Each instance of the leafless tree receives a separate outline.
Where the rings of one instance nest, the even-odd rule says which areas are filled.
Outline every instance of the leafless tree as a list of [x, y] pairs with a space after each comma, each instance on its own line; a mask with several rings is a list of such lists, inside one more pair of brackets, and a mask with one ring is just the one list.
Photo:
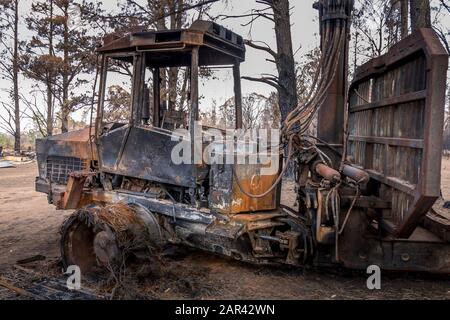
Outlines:
[[0, 0], [0, 43], [2, 47], [0, 51], [0, 70], [3, 78], [12, 83], [12, 88], [6, 89], [13, 103], [5, 102], [1, 102], [2, 108], [6, 115], [2, 116], [0, 110], [0, 117], [3, 122], [0, 126], [14, 136], [14, 150], [20, 153], [21, 145], [21, 120], [23, 115], [20, 109], [19, 88], [19, 52], [20, 48], [19, 31], [19, 0]]
[[246, 44], [255, 49], [260, 50], [269, 55], [268, 61], [275, 63], [278, 73], [277, 75], [267, 74], [262, 74], [261, 77], [253, 77], [245, 76], [241, 79], [265, 83], [277, 89], [282, 122], [286, 118], [290, 111], [297, 105], [298, 101], [296, 85], [295, 63], [292, 43], [290, 13], [291, 14], [290, 5], [288, 0], [255, 0], [256, 3], [264, 5], [264, 7], [259, 9], [254, 9], [250, 12], [242, 15], [226, 16], [219, 16], [218, 18], [226, 19], [231, 18], [247, 18], [250, 20], [243, 24], [245, 26], [251, 26], [256, 19], [264, 19], [274, 24], [277, 48], [274, 50], [265, 42], [250, 40], [246, 40]]
[[[27, 51], [21, 56], [21, 66], [26, 76], [35, 81], [34, 90], [45, 90], [46, 111], [39, 112], [39, 114], [46, 114], [46, 136], [53, 135], [56, 114], [59, 118], [61, 132], [67, 132], [70, 116], [75, 111], [89, 104], [89, 93], [84, 90], [78, 90], [89, 81], [83, 75], [92, 73], [95, 68], [95, 50], [97, 38], [87, 32], [87, 26], [72, 24], [78, 4], [71, 0], [51, 0], [47, 2], [39, 1], [32, 2], [31, 11], [26, 18], [27, 26], [33, 36], [27, 43]], [[33, 105], [32, 100], [28, 105]]]
[[432, 8], [431, 11], [433, 19], [432, 20], [432, 26], [435, 31], [449, 54], [450, 54], [450, 25], [446, 22], [450, 14], [450, 7], [445, 2], [438, 0]]
[[410, 0], [410, 11], [411, 27], [412, 31], [422, 28], [431, 28], [431, 17], [430, 0]]
[[[242, 100], [243, 129], [247, 130], [251, 129], [266, 128], [274, 127], [275, 128], [279, 127], [279, 121], [280, 121], [278, 104], [273, 94], [268, 97], [252, 91], [252, 93], [245, 95]], [[211, 112], [206, 112], [201, 116], [206, 120], [205, 124], [218, 127], [223, 129], [230, 128], [234, 128], [235, 117], [234, 106], [235, 101], [233, 96], [231, 97], [218, 107], [218, 114], [216, 114], [216, 107], [214, 102], [213, 107]], [[212, 119], [216, 119], [213, 122]]]
[[394, 43], [398, 40], [399, 27], [395, 27], [395, 18], [399, 18], [393, 14], [395, 7], [390, 0], [361, 0], [355, 7], [353, 14], [353, 49], [355, 53], [353, 66], [367, 60], [382, 55]]
[[401, 24], [401, 37], [402, 39], [406, 37], [408, 35], [409, 25], [409, 18], [408, 20], [409, 12], [409, 5], [408, 0], [398, 0], [396, 1], [401, 3], [400, 4], [401, 12], [400, 10]]

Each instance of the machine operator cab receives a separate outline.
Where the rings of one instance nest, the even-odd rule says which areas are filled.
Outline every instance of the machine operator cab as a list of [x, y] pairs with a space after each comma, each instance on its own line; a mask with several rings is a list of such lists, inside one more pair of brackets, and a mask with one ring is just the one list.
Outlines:
[[[193, 137], [194, 122], [199, 120], [199, 68], [209, 66], [227, 66], [234, 69], [235, 107], [236, 129], [242, 126], [241, 96], [239, 66], [246, 56], [242, 37], [212, 22], [195, 21], [190, 28], [178, 30], [134, 32], [122, 37], [107, 36], [102, 47], [98, 49], [102, 59], [98, 114], [96, 122], [96, 137], [98, 141], [100, 169], [111, 173], [136, 176], [143, 179], [193, 188], [205, 175], [199, 167], [197, 177], [192, 171], [194, 167], [186, 164], [175, 166], [170, 159], [172, 149], [179, 141], [172, 141], [172, 130], [178, 128], [187, 128]], [[180, 99], [182, 106], [176, 99], [177, 92], [170, 92], [177, 83], [167, 83], [173, 68], [183, 69], [186, 80]]]
[[[130, 80], [130, 106], [129, 119], [134, 125], [150, 124], [158, 128], [173, 128], [184, 124], [188, 126], [190, 121], [195, 121], [199, 119], [198, 100], [198, 84], [199, 68], [206, 67], [226, 67], [233, 68], [234, 82], [234, 90], [236, 101], [236, 128], [240, 128], [242, 124], [240, 77], [239, 67], [245, 58], [245, 48], [242, 37], [212, 22], [197, 20], [187, 29], [156, 31], [134, 32], [122, 37], [117, 37], [113, 34], [104, 37], [104, 45], [96, 50], [102, 57], [102, 75], [100, 93], [100, 105], [99, 120], [103, 123], [109, 120], [105, 113], [105, 102], [105, 98], [111, 91], [120, 90], [114, 81]], [[173, 68], [184, 68], [187, 72], [187, 83], [183, 84], [183, 89], [188, 88], [187, 96], [183, 97], [188, 103], [189, 119], [185, 117], [182, 110], [175, 111], [173, 97], [164, 97], [174, 92], [164, 92], [160, 89], [166, 89], [166, 85], [160, 86], [169, 79]], [[119, 110], [109, 110], [113, 113]], [[116, 74], [122, 75], [121, 79]], [[120, 91], [115, 93], [120, 96]]]

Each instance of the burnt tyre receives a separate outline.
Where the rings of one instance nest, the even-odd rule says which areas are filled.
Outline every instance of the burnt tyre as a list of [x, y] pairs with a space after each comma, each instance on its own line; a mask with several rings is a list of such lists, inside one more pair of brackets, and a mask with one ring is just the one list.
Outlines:
[[131, 255], [150, 256], [162, 247], [164, 243], [158, 222], [153, 213], [138, 204], [124, 204], [120, 203], [106, 206], [99, 206], [91, 205], [78, 210], [66, 219], [61, 228], [61, 240], [60, 247], [64, 269], [71, 265], [79, 266], [83, 273], [91, 273], [105, 269], [111, 269], [119, 265]]

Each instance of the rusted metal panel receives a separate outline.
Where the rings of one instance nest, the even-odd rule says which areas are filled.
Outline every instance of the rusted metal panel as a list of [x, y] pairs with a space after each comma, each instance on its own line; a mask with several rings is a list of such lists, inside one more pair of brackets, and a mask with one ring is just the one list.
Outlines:
[[[99, 162], [101, 170], [105, 172], [138, 178], [145, 180], [158, 182], [187, 187], [196, 187], [196, 182], [205, 179], [207, 169], [200, 165], [180, 164], [175, 164], [172, 162], [171, 153], [174, 147], [179, 144], [179, 137], [166, 130], [152, 127], [136, 127], [123, 126], [106, 133], [99, 138]], [[194, 178], [194, 168], [195, 170], [197, 180]]]
[[408, 238], [431, 207], [440, 194], [440, 171], [446, 74], [449, 57], [432, 29], [421, 29], [392, 47], [387, 54], [370, 61], [358, 69], [349, 91], [349, 139], [348, 146], [350, 159], [355, 163], [365, 168], [373, 180], [377, 182], [376, 187], [379, 198], [392, 203], [392, 210], [383, 210], [383, 224], [390, 233], [401, 238]]
[[448, 274], [450, 271], [450, 248], [449, 244], [443, 241], [431, 232], [421, 227], [417, 227], [409, 239], [400, 239], [391, 237], [384, 239], [379, 236], [379, 232], [371, 229], [371, 224], [368, 220], [365, 211], [358, 209], [349, 217], [348, 224], [349, 227], [345, 229], [339, 238], [339, 259], [343, 266], [348, 268], [365, 270], [370, 265], [379, 265], [383, 270], [423, 272], [441, 274]]
[[[92, 153], [89, 135], [90, 129], [85, 127], [85, 129], [52, 136], [45, 139], [37, 139], [36, 144], [37, 154], [44, 154], [52, 156], [71, 156], [84, 159], [91, 158], [93, 154], [95, 157], [95, 152]], [[92, 129], [90, 134], [94, 134], [94, 129]], [[92, 142], [92, 148], [96, 147]]]
[[36, 155], [39, 166], [39, 178], [41, 179], [63, 184], [67, 183], [68, 175], [70, 172], [88, 169], [91, 160], [96, 160], [96, 147], [89, 136], [94, 134], [94, 129], [90, 130], [87, 128], [80, 130], [53, 136], [45, 139], [38, 139], [36, 142]]
[[77, 209], [80, 201], [82, 197], [84, 182], [85, 184], [86, 177], [82, 177], [70, 176], [67, 184], [67, 188], [63, 199], [63, 208], [66, 209]]
[[[261, 174], [261, 169], [265, 167], [260, 164], [249, 165], [215, 164], [211, 166], [210, 177], [210, 186], [209, 205], [212, 210], [225, 214], [235, 214], [247, 212], [268, 211], [277, 209], [280, 202], [279, 192], [280, 186], [276, 188], [267, 195], [261, 198], [251, 198], [242, 192], [236, 180], [239, 179], [239, 183], [247, 193], [255, 195], [263, 194], [274, 184], [278, 177], [278, 174], [270, 175], [265, 175]], [[236, 173], [236, 178], [233, 174], [234, 169]]]
[[74, 171], [69, 174], [69, 178], [67, 184], [65, 193], [62, 202], [62, 206], [64, 210], [71, 209], [78, 209], [83, 196], [83, 191], [87, 177], [95, 175], [93, 172], [87, 171]]

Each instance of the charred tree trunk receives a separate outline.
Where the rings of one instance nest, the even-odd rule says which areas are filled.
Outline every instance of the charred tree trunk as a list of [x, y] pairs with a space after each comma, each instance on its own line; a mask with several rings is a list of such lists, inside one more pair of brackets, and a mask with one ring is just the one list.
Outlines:
[[[252, 20], [249, 24], [256, 19], [262, 17], [274, 23], [277, 49], [275, 53], [266, 43], [262, 42], [263, 46], [256, 43], [259, 41], [246, 40], [246, 44], [255, 49], [263, 51], [271, 55], [270, 61], [276, 64], [278, 76], [270, 75], [258, 78], [245, 76], [241, 79], [265, 83], [274, 87], [277, 89], [281, 121], [282, 124], [289, 113], [296, 107], [298, 102], [297, 87], [297, 83], [291, 33], [290, 13], [289, 0], [258, 0], [257, 3], [266, 4], [269, 8], [260, 9], [250, 15]], [[265, 11], [270, 8], [272, 13]], [[239, 16], [224, 16], [227, 17], [241, 17]]]
[[278, 90], [279, 98], [279, 104], [281, 115], [281, 120], [283, 123], [290, 111], [297, 106], [298, 101], [294, 57], [292, 45], [291, 29], [289, 3], [289, 0], [272, 0], [272, 5], [274, 16], [277, 50], [277, 58], [276, 62], [278, 73], [278, 80], [279, 86]]
[[188, 84], [188, 80], [190, 76], [189, 70], [186, 70], [184, 73], [183, 77], [183, 81], [180, 93], [180, 101], [179, 105], [180, 111], [185, 111], [185, 110], [184, 106], [187, 99]]
[[67, 2], [63, 9], [64, 11], [64, 24], [63, 47], [64, 47], [63, 52], [64, 57], [63, 72], [63, 84], [62, 97], [61, 120], [61, 129], [62, 133], [68, 132], [68, 125], [70, 112], [69, 91], [69, 68], [70, 64], [69, 57], [69, 28], [68, 24], [69, 20], [69, 16], [68, 9], [69, 3]]
[[21, 148], [21, 126], [20, 119], [21, 117], [20, 113], [19, 90], [18, 80], [19, 72], [19, 49], [18, 28], [19, 14], [18, 12], [19, 0], [15, 0], [14, 7], [14, 40], [13, 63], [13, 89], [14, 109], [15, 131], [15, 139], [14, 148], [15, 152], [20, 152]]
[[421, 28], [430, 28], [431, 26], [430, 0], [410, 0], [410, 6], [411, 24], [411, 28], [413, 32]]
[[357, 31], [356, 30], [353, 41], [354, 45], [353, 44], [354, 48], [353, 63], [353, 73], [355, 73], [358, 65], [357, 56], [358, 58], [359, 38], [359, 32]]
[[170, 68], [169, 67], [168, 76], [168, 94], [169, 98], [168, 109], [170, 111], [176, 110], [175, 109], [177, 97], [177, 93], [178, 73], [178, 68], [174, 67]]
[[402, 39], [406, 37], [408, 34], [408, 11], [409, 9], [408, 0], [401, 0], [401, 37]]
[[[168, 110], [171, 111], [175, 110], [177, 97], [177, 89], [179, 68], [173, 67], [168, 69]], [[179, 0], [177, 1], [168, 1], [168, 9], [174, 13], [170, 15], [170, 29], [178, 29], [182, 27], [182, 13], [175, 13], [183, 7], [183, 1]]]
[[49, 81], [48, 80], [47, 87], [47, 113], [46, 126], [46, 130], [47, 136], [52, 136], [53, 134], [53, 99], [51, 86], [51, 82]]
[[[47, 113], [46, 126], [47, 136], [53, 136], [53, 118], [54, 114], [53, 101], [53, 96], [51, 79], [53, 78], [53, 74], [49, 73], [47, 79]], [[50, 19], [49, 36], [49, 56], [52, 56], [54, 54], [53, 45], [53, 0], [50, 0], [50, 14], [49, 21]]]
[[[166, 115], [165, 114], [167, 110], [168, 92], [167, 83], [168, 85], [167, 72], [167, 68], [160, 68], [160, 106], [161, 110], [160, 111], [162, 115]], [[165, 4], [162, 2], [158, 2], [153, 6], [154, 14], [158, 17], [163, 17], [165, 13]], [[166, 22], [165, 19], [158, 19], [155, 23], [156, 30], [167, 30]]]

